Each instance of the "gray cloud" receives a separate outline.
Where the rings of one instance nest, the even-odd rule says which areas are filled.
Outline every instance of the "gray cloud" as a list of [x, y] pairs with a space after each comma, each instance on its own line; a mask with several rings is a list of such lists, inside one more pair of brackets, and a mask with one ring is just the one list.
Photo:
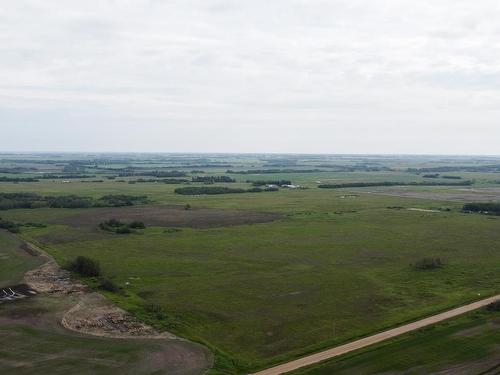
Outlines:
[[[463, 0], [423, 1], [395, 0], [314, 0], [238, 1], [234, 0], [108, 1], [52, 1], [19, 0], [0, 3], [0, 148], [6, 150], [217, 151], [319, 152], [498, 153], [500, 94], [500, 3], [492, 0], [473, 2]], [[78, 140], [66, 141], [71, 132], [79, 135]], [[119, 143], [114, 140], [119, 129], [123, 129]]]

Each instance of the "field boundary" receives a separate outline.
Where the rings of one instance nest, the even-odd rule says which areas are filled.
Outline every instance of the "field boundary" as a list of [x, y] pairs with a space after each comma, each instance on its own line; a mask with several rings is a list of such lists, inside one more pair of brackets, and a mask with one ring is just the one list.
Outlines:
[[372, 345], [419, 329], [484, 307], [493, 302], [500, 300], [500, 294], [458, 307], [394, 328], [363, 338], [329, 349], [291, 361], [251, 374], [249, 375], [278, 375], [287, 373], [298, 369], [325, 361]]

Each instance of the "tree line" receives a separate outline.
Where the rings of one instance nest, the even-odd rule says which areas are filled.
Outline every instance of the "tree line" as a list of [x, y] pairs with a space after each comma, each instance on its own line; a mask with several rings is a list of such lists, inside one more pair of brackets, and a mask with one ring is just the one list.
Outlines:
[[473, 184], [473, 181], [467, 180], [468, 181], [452, 182], [442, 182], [438, 181], [428, 182], [394, 182], [390, 181], [380, 182], [353, 182], [349, 183], [327, 184], [322, 184], [318, 185], [319, 188], [332, 189], [349, 188], [362, 187], [397, 186], [469, 186]]
[[79, 208], [132, 206], [132, 205], [149, 203], [149, 199], [145, 196], [119, 195], [105, 195], [97, 199], [91, 197], [87, 197], [74, 195], [48, 196], [44, 196], [33, 193], [26, 193], [20, 192], [18, 193], [0, 193], [0, 210], [4, 210], [20, 208], [26, 208], [30, 209], [46, 207], [51, 208]]
[[264, 188], [255, 187], [247, 189], [239, 188], [233, 188], [218, 186], [200, 186], [198, 187], [192, 186], [190, 187], [184, 187], [175, 189], [174, 192], [178, 194], [185, 195], [205, 195], [203, 194], [212, 195], [223, 194], [246, 193], [256, 193], [268, 191], [277, 191], [277, 188]]

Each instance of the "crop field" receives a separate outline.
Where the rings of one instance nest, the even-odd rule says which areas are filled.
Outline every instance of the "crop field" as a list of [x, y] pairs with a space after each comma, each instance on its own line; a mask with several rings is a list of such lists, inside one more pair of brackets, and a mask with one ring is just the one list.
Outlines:
[[[212, 373], [248, 373], [500, 292], [500, 216], [462, 212], [464, 202], [500, 201], [498, 159], [440, 159], [436, 157], [342, 157], [290, 155], [227, 155], [87, 156], [70, 156], [0, 156], [0, 168], [18, 168], [16, 173], [2, 173], [10, 178], [38, 177], [53, 174], [36, 182], [0, 182], [1, 218], [17, 225], [17, 236], [40, 246], [66, 268], [79, 255], [98, 261], [104, 276], [120, 288], [118, 292], [101, 291], [104, 295], [148, 324], [207, 346], [216, 356]], [[308, 374], [383, 372], [393, 346], [397, 346], [405, 358], [423, 358], [433, 370], [465, 359], [450, 352], [460, 339], [454, 334], [472, 326], [496, 327], [497, 313], [473, 315], [381, 345], [379, 350], [303, 371]], [[25, 271], [36, 266], [34, 259], [18, 251], [14, 236], [0, 236], [4, 257], [15, 274], [0, 266], [0, 283], [17, 283]], [[67, 336], [57, 329], [50, 340], [77, 346], [86, 340], [95, 340], [102, 353], [116, 359], [128, 350], [136, 353], [137, 344], [132, 342], [116, 346], [108, 353], [109, 345], [94, 338]], [[174, 191], [181, 187], [208, 187], [243, 189], [243, 193], [181, 195]], [[139, 220], [145, 227], [122, 234], [102, 229], [102, 223], [114, 219], [124, 225]], [[114, 206], [111, 199], [99, 200], [104, 196], [146, 196], [148, 201]], [[319, 188], [320, 184], [359, 183], [379, 184], [393, 181], [403, 185], [336, 188]], [[477, 352], [468, 354], [472, 361], [483, 357], [478, 353], [500, 334], [496, 331], [479, 339]], [[202, 183], [191, 179], [196, 176], [225, 176], [237, 181]], [[422, 365], [420, 361], [402, 360], [389, 369], [404, 370]], [[29, 198], [33, 208], [8, 193], [33, 193]], [[433, 345], [441, 345], [443, 356], [439, 361], [432, 356]], [[100, 287], [96, 277], [81, 278], [94, 289]], [[22, 307], [0, 307], [0, 317]], [[250, 188], [276, 185], [275, 189], [250, 192]], [[425, 268], [427, 259], [439, 259], [438, 266]], [[74, 196], [63, 204], [52, 197]], [[44, 345], [39, 331], [33, 332], [40, 345]], [[4, 350], [0, 359], [17, 356]], [[77, 201], [86, 207], [63, 207]], [[164, 179], [186, 179], [182, 182], [160, 182]], [[184, 176], [170, 177], [172, 171], [182, 172]], [[158, 350], [155, 343], [141, 350]], [[42, 303], [38, 297], [28, 303]]]

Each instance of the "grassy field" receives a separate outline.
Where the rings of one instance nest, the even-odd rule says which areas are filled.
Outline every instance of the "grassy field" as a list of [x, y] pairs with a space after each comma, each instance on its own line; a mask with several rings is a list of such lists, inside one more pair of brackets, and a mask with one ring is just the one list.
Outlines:
[[3, 230], [0, 229], [0, 287], [4, 287], [19, 284], [22, 280], [24, 273], [29, 270], [36, 267], [41, 264], [41, 260], [30, 255], [20, 248], [22, 242], [12, 235]]
[[440, 374], [444, 375], [463, 374], [482, 374], [486, 375], [498, 373], [500, 354], [498, 343], [500, 339], [500, 313], [483, 311], [471, 314], [402, 336], [398, 338], [340, 358], [309, 368], [294, 372], [293, 375], [329, 375], [333, 374], [344, 375], [357, 374], [361, 375], [378, 374], [400, 374], [415, 375]]
[[[209, 346], [217, 353], [216, 373], [244, 373], [359, 337], [500, 291], [500, 278], [496, 265], [499, 261], [500, 218], [461, 213], [462, 202], [428, 200], [369, 194], [374, 189], [334, 190], [315, 188], [317, 182], [372, 181], [421, 181], [424, 177], [399, 171], [287, 173], [263, 175], [230, 175], [240, 182], [220, 185], [249, 188], [245, 180], [268, 179], [289, 179], [310, 189], [281, 189], [277, 192], [190, 196], [174, 194], [175, 185], [152, 183], [130, 184], [109, 180], [99, 183], [74, 181], [42, 180], [36, 183], [0, 184], [0, 192], [34, 192], [47, 195], [72, 194], [100, 197], [105, 194], [147, 195], [154, 202], [142, 209], [147, 228], [135, 234], [119, 235], [99, 230], [98, 225], [104, 218], [102, 209], [18, 209], [1, 212], [1, 217], [18, 222], [34, 221], [49, 225], [45, 228], [22, 228], [22, 237], [37, 243], [65, 264], [80, 254], [99, 260], [105, 275], [124, 288], [124, 293], [108, 293], [109, 298], [148, 322]], [[267, 222], [231, 226], [230, 212], [240, 212], [239, 217], [255, 212], [280, 214]], [[194, 220], [180, 220], [182, 208], [188, 202], [192, 207], [192, 216], [202, 207], [215, 225], [200, 227], [193, 224]], [[425, 257], [440, 257], [447, 264], [442, 268], [423, 271], [410, 266]], [[453, 172], [477, 180], [475, 187], [490, 186], [496, 174]], [[165, 213], [165, 224], [153, 221], [149, 213], [162, 207], [178, 205], [178, 212]], [[460, 188], [408, 187], [412, 191], [456, 192]], [[166, 313], [161, 319], [144, 308], [151, 304], [158, 305]], [[126, 211], [115, 209], [117, 219], [128, 219]], [[410, 208], [439, 210], [435, 212], [415, 211]], [[239, 161], [242, 170], [251, 167]], [[220, 174], [225, 168], [206, 173]]]
[[[153, 340], [108, 339], [76, 334], [65, 330], [60, 324], [62, 314], [76, 302], [72, 297], [66, 299], [41, 296], [13, 303], [0, 304], [0, 372], [7, 375], [30, 374], [134, 374], [199, 374], [201, 366], [193, 368], [191, 372], [183, 367], [176, 358], [184, 346], [193, 344], [177, 341]], [[21, 242], [12, 235], [0, 230], [0, 286], [12, 285], [21, 281], [25, 272], [41, 263], [41, 259], [27, 254], [20, 248]]]

